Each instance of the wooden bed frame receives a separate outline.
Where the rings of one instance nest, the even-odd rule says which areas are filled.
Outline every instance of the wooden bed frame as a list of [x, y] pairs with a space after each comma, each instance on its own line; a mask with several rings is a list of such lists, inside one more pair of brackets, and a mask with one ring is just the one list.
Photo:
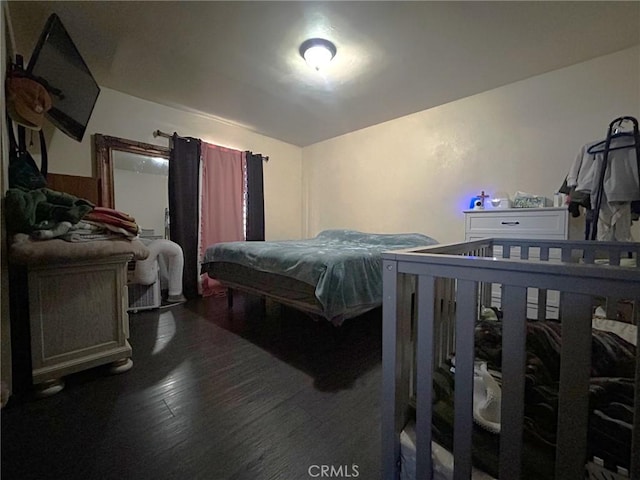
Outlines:
[[203, 268], [202, 273], [207, 273], [210, 277], [220, 281], [223, 286], [227, 287], [227, 301], [230, 309], [233, 305], [234, 290], [272, 300], [276, 302], [299, 310], [315, 318], [325, 318], [322, 306], [315, 296], [315, 287], [288, 277], [251, 270], [247, 267], [223, 262], [212, 263], [208, 268]]
[[[638, 325], [640, 298], [640, 243], [495, 239], [484, 239], [464, 243], [405, 250], [383, 254], [383, 350], [382, 479], [398, 479], [400, 474], [400, 434], [412, 415], [412, 403], [415, 396], [416, 444], [416, 479], [432, 479], [432, 385], [434, 368], [456, 351], [454, 444], [454, 479], [471, 479], [472, 459], [474, 334], [456, 336], [456, 332], [473, 332], [480, 305], [488, 305], [492, 284], [502, 284], [502, 308], [509, 321], [503, 323], [503, 355], [511, 359], [503, 367], [499, 479], [520, 479], [523, 444], [525, 348], [528, 287], [538, 289], [539, 316], [544, 316], [547, 291], [560, 291], [559, 311], [563, 330], [572, 334], [563, 336], [561, 356], [557, 437], [556, 478], [564, 480], [584, 480], [587, 448], [588, 392], [591, 349], [591, 318], [595, 303], [605, 298], [608, 314], [615, 312], [619, 299], [630, 300], [635, 307], [633, 315]], [[636, 356], [636, 364], [632, 452], [640, 452], [640, 355]], [[640, 480], [640, 455], [631, 458], [630, 479]], [[636, 268], [619, 266], [621, 258], [636, 258]], [[597, 264], [599, 257], [608, 259], [608, 265]], [[612, 475], [595, 478], [623, 478]]]
[[208, 271], [215, 278], [227, 288], [227, 302], [230, 308], [233, 306], [233, 294], [234, 290], [265, 298], [269, 298], [279, 303], [295, 308], [311, 315], [322, 316], [322, 306], [315, 296], [314, 287], [291, 278], [269, 273], [254, 271], [247, 267], [221, 262], [212, 265]]

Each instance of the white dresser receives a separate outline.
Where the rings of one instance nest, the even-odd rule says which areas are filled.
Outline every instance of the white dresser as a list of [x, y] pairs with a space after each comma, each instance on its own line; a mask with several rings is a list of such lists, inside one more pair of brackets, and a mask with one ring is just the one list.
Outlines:
[[[465, 242], [489, 237], [498, 238], [515, 238], [561, 240], [570, 239], [569, 212], [566, 207], [554, 208], [491, 209], [483, 210], [465, 210]], [[546, 318], [558, 318], [559, 292], [555, 291], [542, 292], [546, 295]], [[535, 289], [530, 289], [527, 294], [528, 314], [529, 318], [537, 318], [539, 292]], [[501, 299], [501, 285], [493, 284], [491, 291], [491, 304], [499, 307]], [[549, 253], [549, 261], [560, 261], [560, 251], [551, 249]], [[533, 249], [529, 258], [534, 260], [540, 256]], [[519, 257], [519, 252], [512, 249], [511, 257]], [[498, 257], [502, 256], [501, 250], [497, 248], [494, 254]]]
[[30, 329], [31, 335], [32, 378], [38, 396], [46, 396], [59, 392], [63, 387], [63, 376], [100, 365], [111, 364], [111, 373], [121, 373], [131, 368], [131, 347], [128, 341], [129, 327], [127, 308], [127, 266], [132, 254], [120, 255], [81, 261], [28, 266], [28, 275]]
[[557, 240], [569, 239], [569, 210], [565, 207], [558, 208], [532, 208], [508, 209], [465, 210], [465, 241], [474, 240], [487, 237], [508, 238], [548, 239]]

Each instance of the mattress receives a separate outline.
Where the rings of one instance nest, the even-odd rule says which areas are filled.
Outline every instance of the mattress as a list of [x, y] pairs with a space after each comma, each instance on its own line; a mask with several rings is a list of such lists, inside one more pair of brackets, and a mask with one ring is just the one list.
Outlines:
[[[285, 277], [295, 282], [285, 282], [281, 296], [296, 301], [295, 296], [304, 291], [305, 297], [312, 287], [314, 299], [306, 298], [305, 303], [319, 306], [318, 313], [329, 320], [333, 321], [357, 315], [380, 305], [382, 301], [382, 252], [406, 248], [433, 245], [437, 241], [423, 234], [371, 234], [348, 230], [325, 230], [312, 239], [292, 241], [270, 242], [229, 242], [216, 244], [207, 248], [203, 259], [202, 272], [225, 283], [232, 281], [223, 275], [215, 265], [219, 263], [239, 265], [245, 267], [241, 275], [250, 277], [251, 289], [268, 294], [267, 290], [272, 288], [281, 289], [276, 284], [283, 282]], [[245, 281], [237, 278], [233, 282], [240, 286], [249, 286]], [[258, 274], [266, 283], [262, 283], [257, 279]]]

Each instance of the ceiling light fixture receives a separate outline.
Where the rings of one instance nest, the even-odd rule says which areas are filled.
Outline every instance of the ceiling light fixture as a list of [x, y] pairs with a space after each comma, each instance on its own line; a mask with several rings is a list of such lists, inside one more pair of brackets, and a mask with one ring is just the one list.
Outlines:
[[326, 67], [336, 54], [337, 50], [335, 45], [328, 40], [320, 38], [313, 38], [305, 41], [301, 44], [299, 49], [300, 55], [304, 58], [308, 65], [318, 71], [322, 68]]

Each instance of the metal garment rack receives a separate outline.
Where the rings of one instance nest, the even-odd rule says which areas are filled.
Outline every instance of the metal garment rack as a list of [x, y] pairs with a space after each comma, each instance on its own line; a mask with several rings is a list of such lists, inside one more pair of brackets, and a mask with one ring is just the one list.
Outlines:
[[[637, 118], [628, 116], [625, 116], [614, 119], [609, 125], [605, 142], [605, 146], [603, 152], [603, 163], [598, 182], [598, 191], [596, 197], [596, 203], [593, 213], [590, 240], [597, 240], [597, 227], [600, 209], [601, 209], [604, 186], [605, 175], [609, 159], [609, 153], [613, 150], [625, 148], [635, 148], [636, 152], [636, 159], [638, 167], [638, 179], [640, 187], [640, 135]], [[634, 141], [633, 143], [622, 147], [617, 147], [611, 148], [612, 139], [617, 135], [613, 130], [621, 125], [626, 121], [633, 123], [633, 130], [632, 134]]]

